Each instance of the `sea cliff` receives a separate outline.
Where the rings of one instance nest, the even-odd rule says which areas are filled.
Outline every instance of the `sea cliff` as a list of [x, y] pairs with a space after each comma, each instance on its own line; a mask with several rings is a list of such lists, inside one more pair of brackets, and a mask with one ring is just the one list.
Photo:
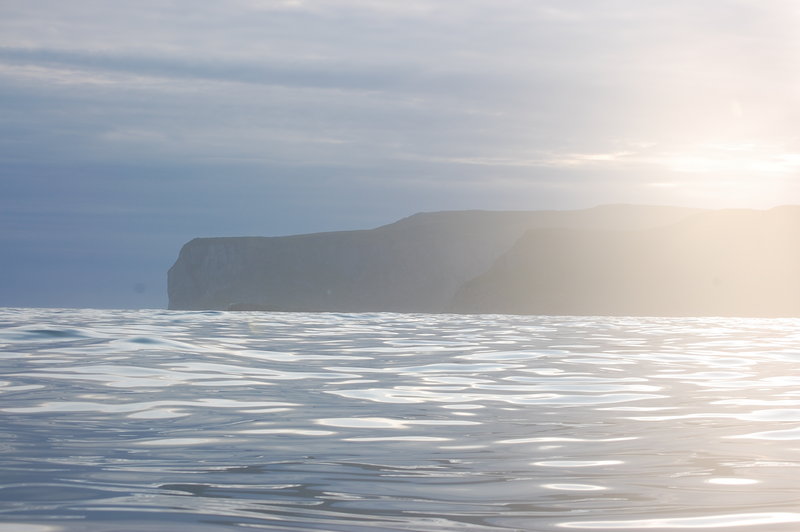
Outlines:
[[800, 206], [784, 206], [765, 211], [725, 210], [696, 213], [679, 222], [656, 228], [619, 231], [553, 228], [530, 230], [486, 272], [461, 286], [448, 308], [451, 312], [569, 315], [790, 317], [800, 317]]
[[800, 317], [800, 206], [787, 206], [766, 210], [712, 210], [616, 205], [583, 210], [514, 212], [470, 211], [420, 213], [376, 229], [276, 237], [197, 238], [186, 244], [168, 275], [170, 309], [189, 309], [364, 312], [427, 312], [579, 315]]
[[[463, 211], [420, 213], [376, 229], [274, 237], [197, 238], [184, 245], [175, 264], [168, 272], [169, 309], [207, 309], [366, 312], [384, 311], [397, 312], [481, 312], [485, 310], [464, 290], [475, 279], [492, 271], [497, 260], [515, 248], [519, 240], [534, 231], [641, 231], [673, 224], [702, 211], [686, 208], [613, 205], [573, 211]], [[494, 300], [486, 310], [505, 312]]]

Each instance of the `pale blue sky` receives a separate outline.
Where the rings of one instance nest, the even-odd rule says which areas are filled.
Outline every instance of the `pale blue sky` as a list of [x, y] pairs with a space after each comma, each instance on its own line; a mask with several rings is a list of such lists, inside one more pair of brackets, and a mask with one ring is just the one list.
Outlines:
[[184, 242], [196, 236], [274, 235], [374, 227], [419, 211], [459, 209], [562, 209], [623, 202], [722, 207], [763, 207], [800, 202], [800, 68], [800, 6], [791, 0], [572, 0], [319, 0], [144, 0], [111, 2], [96, 0], [0, 0], [0, 306], [160, 307], [166, 304], [166, 272]]

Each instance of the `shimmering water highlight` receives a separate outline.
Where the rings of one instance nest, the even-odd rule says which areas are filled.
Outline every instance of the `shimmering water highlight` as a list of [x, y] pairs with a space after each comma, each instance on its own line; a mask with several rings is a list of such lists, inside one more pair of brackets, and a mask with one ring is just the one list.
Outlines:
[[62, 532], [124, 530], [224, 530], [237, 529], [357, 531], [408, 530], [530, 531], [664, 529], [797, 530], [800, 526], [800, 468], [800, 320], [595, 318], [371, 314], [336, 314], [0, 309], [0, 531]]

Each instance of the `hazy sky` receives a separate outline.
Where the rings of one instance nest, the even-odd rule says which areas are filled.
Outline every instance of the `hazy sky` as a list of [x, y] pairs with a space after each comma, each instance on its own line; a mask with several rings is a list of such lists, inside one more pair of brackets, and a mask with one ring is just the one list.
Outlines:
[[800, 201], [800, 4], [792, 0], [146, 0], [126, 1], [0, 0], [0, 306], [160, 307], [166, 304], [166, 272], [184, 242], [196, 236], [269, 235], [373, 227], [419, 211], [474, 208], [505, 209], [581, 208], [603, 203], [650, 203], [717, 207], [740, 206], [761, 208]]

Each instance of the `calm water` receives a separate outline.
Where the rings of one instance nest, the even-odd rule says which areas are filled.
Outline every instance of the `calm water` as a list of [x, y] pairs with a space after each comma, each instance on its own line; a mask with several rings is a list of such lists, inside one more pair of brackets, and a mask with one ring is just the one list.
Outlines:
[[11, 532], [105, 531], [308, 530], [361, 531], [385, 530], [534, 531], [669, 529], [800, 530], [800, 320], [585, 318], [371, 314], [320, 314], [0, 309], [0, 530]]

